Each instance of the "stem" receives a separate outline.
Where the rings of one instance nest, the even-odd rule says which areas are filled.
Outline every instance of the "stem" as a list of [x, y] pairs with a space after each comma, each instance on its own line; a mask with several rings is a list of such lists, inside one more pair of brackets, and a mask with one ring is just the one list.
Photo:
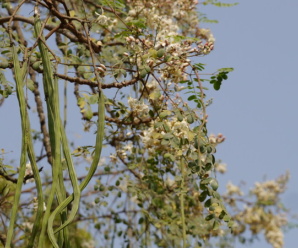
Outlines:
[[181, 183], [180, 200], [181, 218], [182, 226], [183, 248], [186, 248], [186, 228], [185, 221], [184, 204], [184, 180], [185, 174], [184, 165], [181, 158], [180, 162], [182, 177]]

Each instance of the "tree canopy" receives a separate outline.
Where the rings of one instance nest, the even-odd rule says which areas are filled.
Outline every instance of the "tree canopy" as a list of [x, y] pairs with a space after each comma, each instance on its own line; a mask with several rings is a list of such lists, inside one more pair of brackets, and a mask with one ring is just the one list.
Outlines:
[[[232, 183], [228, 184], [226, 194], [218, 193], [218, 176], [226, 171], [225, 165], [215, 157], [217, 146], [226, 139], [222, 134], [214, 135], [208, 132], [208, 107], [212, 102], [207, 90], [219, 90], [233, 68], [222, 68], [214, 72], [205, 72], [200, 59], [214, 50], [215, 38], [210, 30], [202, 27], [200, 22], [209, 20], [200, 11], [201, 5], [232, 6], [215, 0], [202, 1], [190, 0], [163, 1], [149, 0], [23, 0], [19, 1], [2, 1], [0, 12], [0, 69], [0, 106], [5, 109], [6, 98], [14, 98], [19, 104], [22, 134], [20, 161], [16, 167], [5, 161], [5, 151], [3, 146], [0, 162], [0, 207], [1, 224], [0, 247], [223, 247], [232, 247], [235, 240], [245, 243], [252, 242], [261, 232], [273, 248], [283, 247], [283, 235], [282, 228], [287, 226], [287, 212], [280, 202], [279, 196], [284, 192], [289, 175], [285, 174], [277, 179], [256, 184], [250, 192], [250, 198]], [[94, 133], [94, 140], [83, 146], [75, 146], [75, 138], [65, 131], [73, 124], [68, 121], [66, 114], [78, 110], [83, 121], [83, 131]], [[31, 129], [34, 116], [38, 117], [39, 132]], [[73, 92], [74, 106], [69, 104], [69, 91]], [[31, 104], [35, 105], [32, 112]]]

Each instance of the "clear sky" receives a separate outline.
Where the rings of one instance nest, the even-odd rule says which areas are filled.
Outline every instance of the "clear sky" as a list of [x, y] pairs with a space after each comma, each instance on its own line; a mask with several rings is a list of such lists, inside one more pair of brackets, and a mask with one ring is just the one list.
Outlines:
[[[219, 24], [207, 25], [203, 26], [210, 26], [216, 39], [215, 50], [203, 60], [209, 65], [210, 71], [223, 67], [234, 67], [235, 71], [229, 74], [229, 80], [223, 82], [220, 92], [210, 92], [214, 98], [214, 103], [209, 109], [209, 131], [215, 133], [222, 132], [226, 137], [226, 141], [218, 147], [217, 158], [221, 158], [228, 166], [228, 173], [219, 180], [224, 184], [231, 180], [235, 185], [244, 179], [247, 183], [247, 188], [253, 185], [255, 181], [260, 181], [265, 178], [274, 178], [288, 170], [292, 173], [287, 191], [283, 197], [285, 205], [291, 209], [293, 213], [298, 213], [298, 134], [297, 130], [298, 124], [298, 81], [297, 77], [298, 67], [298, 27], [298, 0], [248, 0], [238, 1], [240, 5], [230, 8], [204, 8], [204, 11], [210, 19], [219, 19]], [[285, 248], [297, 247], [298, 229], [293, 229], [285, 234]], [[265, 248], [270, 246], [262, 242], [252, 246]]]
[[[239, 5], [231, 8], [204, 7], [202, 11], [206, 13], [209, 18], [219, 20], [219, 24], [204, 24], [205, 27], [210, 27], [216, 39], [215, 50], [208, 56], [197, 61], [208, 64], [208, 71], [213, 72], [218, 68], [227, 67], [234, 67], [235, 71], [229, 74], [229, 80], [223, 82], [220, 92], [208, 91], [214, 98], [214, 104], [208, 109], [209, 119], [209, 130], [214, 133], [223, 133], [226, 137], [226, 141], [218, 147], [217, 157], [229, 165], [227, 174], [219, 178], [222, 186], [230, 181], [236, 184], [245, 179], [248, 188], [253, 185], [255, 181], [274, 178], [289, 170], [291, 174], [291, 179], [287, 191], [283, 197], [286, 206], [290, 208], [293, 213], [298, 213], [298, 143], [298, 114], [297, 110], [298, 102], [298, 82], [297, 78], [298, 54], [298, 12], [298, 0], [241, 0]], [[0, 109], [1, 122], [0, 127], [0, 148], [6, 147], [7, 151], [14, 150], [8, 157], [17, 159], [20, 145], [20, 132], [19, 115], [15, 97], [10, 97]], [[285, 234], [285, 248], [296, 248], [298, 229], [293, 229]], [[262, 243], [256, 243], [251, 247], [260, 248], [268, 248], [272, 246]], [[74, 117], [73, 113], [70, 117], [70, 123]], [[247, 246], [236, 245], [238, 248]], [[75, 116], [77, 121], [80, 116]]]

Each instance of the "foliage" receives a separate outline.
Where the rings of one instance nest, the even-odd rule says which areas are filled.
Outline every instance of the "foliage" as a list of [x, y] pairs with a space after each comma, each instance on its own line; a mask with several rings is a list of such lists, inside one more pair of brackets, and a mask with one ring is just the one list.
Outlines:
[[[81, 0], [37, 1], [2, 1], [1, 16], [1, 43], [0, 84], [1, 104], [5, 107], [6, 98], [17, 98], [20, 110], [22, 134], [22, 150], [18, 169], [5, 165], [2, 158], [0, 170], [1, 214], [2, 223], [0, 240], [4, 247], [201, 247], [213, 246], [216, 237], [220, 247], [235, 238], [247, 243], [245, 230], [249, 229], [254, 236], [264, 231], [266, 240], [275, 247], [282, 247], [283, 243], [281, 228], [287, 224], [285, 210], [279, 206], [279, 195], [284, 192], [288, 175], [256, 186], [250, 193], [257, 198], [248, 201], [239, 188], [230, 183], [225, 194], [219, 194], [217, 175], [225, 172], [225, 167], [215, 159], [217, 145], [224, 141], [223, 134], [213, 135], [208, 133], [206, 108], [211, 102], [206, 93], [210, 85], [218, 91], [233, 68], [223, 68], [207, 77], [203, 75], [204, 64], [196, 61], [213, 51], [215, 40], [210, 30], [199, 27], [197, 0], [164, 1], [126, 0]], [[73, 111], [77, 107], [84, 122], [84, 131], [96, 133], [95, 142], [72, 149], [68, 140], [73, 139], [66, 131], [68, 124], [66, 114], [69, 107]], [[35, 100], [41, 133], [31, 132], [32, 113], [28, 110], [28, 98]], [[67, 106], [66, 96], [70, 87], [73, 91], [77, 106]], [[64, 119], [61, 118], [61, 93], [64, 81]], [[217, 1], [204, 1], [202, 5], [231, 6]], [[111, 154], [100, 159], [102, 147]], [[7, 81], [9, 71], [14, 75], [14, 84]], [[246, 208], [239, 207], [238, 202], [246, 202]], [[88, 167], [85, 176], [81, 165]], [[42, 145], [42, 155], [36, 152]]]
[[239, 3], [224, 3], [217, 0], [206, 0], [208, 1], [203, 1], [202, 4], [205, 5], [211, 4], [212, 5], [219, 7], [229, 7], [237, 5]]

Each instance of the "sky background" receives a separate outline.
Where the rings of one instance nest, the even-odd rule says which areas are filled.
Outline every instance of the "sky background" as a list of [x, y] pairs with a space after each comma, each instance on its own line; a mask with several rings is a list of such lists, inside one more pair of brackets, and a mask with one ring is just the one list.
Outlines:
[[[224, 186], [229, 180], [236, 184], [245, 181], [248, 189], [257, 181], [261, 181], [266, 178], [273, 179], [289, 170], [291, 174], [291, 179], [287, 191], [282, 198], [286, 206], [290, 208], [293, 213], [298, 213], [298, 153], [297, 149], [298, 133], [298, 114], [296, 110], [298, 105], [298, 82], [297, 77], [298, 45], [298, 0], [247, 0], [240, 1], [238, 6], [227, 8], [205, 7], [200, 9], [211, 19], [218, 19], [220, 24], [204, 24], [203, 27], [210, 27], [216, 39], [215, 49], [210, 55], [195, 61], [208, 64], [207, 71], [212, 72], [224, 67], [232, 67], [236, 70], [229, 74], [229, 80], [224, 81], [220, 91], [209, 90], [208, 95], [214, 97], [214, 103], [208, 108], [209, 119], [208, 123], [210, 133], [224, 133], [226, 141], [218, 147], [216, 156], [228, 165], [228, 172], [219, 178], [222, 186], [220, 190], [224, 191]], [[0, 147], [12, 152], [6, 157], [18, 159], [20, 146], [20, 128], [18, 108], [15, 97], [9, 97], [0, 110]], [[285, 234], [285, 248], [296, 248], [298, 229], [293, 229]], [[81, 125], [80, 116], [74, 111], [69, 113], [71, 126]], [[263, 241], [250, 246], [256, 248], [267, 248], [271, 247]], [[72, 134], [76, 134], [73, 128], [69, 130]], [[238, 244], [234, 247], [247, 247]], [[95, 138], [87, 135], [86, 139]]]
[[[203, 63], [207, 63], [210, 73], [221, 67], [232, 67], [236, 70], [229, 74], [229, 79], [224, 81], [220, 91], [216, 92], [210, 90], [209, 94], [214, 97], [214, 101], [207, 111], [209, 115], [208, 130], [216, 134], [220, 132], [226, 137], [226, 141], [218, 147], [216, 157], [222, 159], [228, 166], [228, 171], [225, 176], [219, 177], [222, 186], [231, 180], [235, 185], [244, 180], [247, 184], [247, 189], [253, 186], [254, 182], [266, 179], [274, 179], [289, 169], [291, 176], [287, 191], [282, 198], [286, 207], [290, 208], [293, 213], [298, 213], [298, 144], [298, 115], [297, 111], [298, 101], [298, 82], [297, 77], [298, 45], [298, 0], [248, 0], [238, 1], [239, 5], [229, 8], [218, 8], [210, 7], [201, 9], [211, 19], [217, 19], [220, 24], [203, 24], [210, 27], [216, 39], [215, 50], [203, 59]], [[297, 243], [298, 229], [293, 229], [285, 234], [285, 248], [296, 247]], [[251, 247], [271, 247], [263, 242], [255, 244]], [[236, 247], [246, 247], [238, 244]]]

